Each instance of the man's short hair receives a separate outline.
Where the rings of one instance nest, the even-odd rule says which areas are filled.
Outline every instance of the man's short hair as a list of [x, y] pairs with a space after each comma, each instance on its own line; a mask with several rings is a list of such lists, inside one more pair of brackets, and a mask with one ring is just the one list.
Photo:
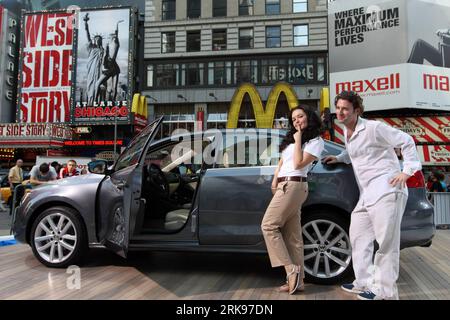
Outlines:
[[362, 115], [364, 111], [363, 100], [356, 92], [352, 91], [341, 91], [335, 98], [334, 104], [337, 105], [338, 100], [342, 99], [347, 101], [351, 103], [354, 109], [360, 109], [359, 114], [360, 115]]
[[39, 171], [44, 174], [48, 173], [49, 171], [49, 165], [46, 163], [42, 163], [39, 167]]

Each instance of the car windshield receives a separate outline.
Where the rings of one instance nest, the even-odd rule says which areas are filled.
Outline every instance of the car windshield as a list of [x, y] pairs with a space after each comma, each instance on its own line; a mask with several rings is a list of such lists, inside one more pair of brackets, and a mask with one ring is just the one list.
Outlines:
[[154, 131], [160, 122], [160, 119], [157, 119], [151, 124], [146, 127], [143, 131], [133, 138], [123, 153], [119, 157], [114, 167], [114, 171], [117, 171], [132, 165], [136, 164], [139, 160], [142, 151], [149, 137]]

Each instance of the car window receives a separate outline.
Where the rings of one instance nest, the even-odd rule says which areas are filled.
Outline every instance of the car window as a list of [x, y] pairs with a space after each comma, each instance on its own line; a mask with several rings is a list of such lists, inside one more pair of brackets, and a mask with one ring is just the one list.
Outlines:
[[201, 169], [203, 162], [203, 158], [202, 156], [204, 148], [211, 142], [207, 141], [191, 140], [170, 144], [156, 150], [147, 152], [144, 162], [146, 166], [153, 164], [157, 165], [164, 172], [170, 172], [180, 174], [188, 174], [197, 172]]
[[115, 165], [114, 170], [117, 171], [132, 165], [136, 164], [139, 160], [142, 151], [149, 137], [159, 123], [158, 119], [152, 123], [154, 124], [148, 126], [131, 141], [126, 149], [119, 157]]
[[223, 147], [220, 151], [220, 156], [217, 157], [216, 168], [223, 168], [247, 167], [258, 166], [266, 166], [277, 165], [279, 160], [279, 149], [280, 139], [278, 136], [274, 135], [269, 136], [264, 134], [256, 135], [248, 135], [236, 134], [231, 137], [228, 133], [223, 142]]

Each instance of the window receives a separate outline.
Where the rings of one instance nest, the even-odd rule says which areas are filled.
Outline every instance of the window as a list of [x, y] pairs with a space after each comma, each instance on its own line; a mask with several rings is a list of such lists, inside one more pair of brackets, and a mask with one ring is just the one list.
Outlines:
[[152, 134], [156, 127], [157, 122], [155, 121], [152, 125], [148, 126], [136, 136], [130, 142], [126, 149], [119, 157], [116, 162], [114, 166], [114, 170], [117, 171], [135, 164], [138, 163], [141, 153], [145, 146], [148, 139], [148, 136]]
[[254, 134], [239, 134], [227, 133], [220, 150], [217, 159], [217, 167], [222, 168], [245, 167], [277, 165], [280, 155], [278, 150], [281, 141], [278, 136], [272, 136], [262, 133], [258, 135]]
[[279, 26], [270, 26], [266, 27], [266, 47], [269, 48], [277, 48], [281, 47], [281, 27]]
[[182, 64], [182, 85], [191, 85], [189, 86], [198, 85], [203, 85], [204, 83], [204, 64], [202, 63], [189, 63], [185, 64]]
[[280, 14], [280, 0], [266, 0], [266, 13], [267, 15], [271, 15]]
[[213, 17], [222, 17], [227, 15], [227, 0], [213, 0]]
[[175, 32], [163, 32], [161, 35], [161, 52], [164, 53], [170, 53], [175, 52]]
[[244, 82], [257, 83], [258, 75], [258, 64], [256, 60], [244, 60], [242, 61], [235, 61], [234, 64], [234, 74], [235, 84], [239, 84]]
[[172, 87], [180, 84], [177, 81], [178, 66], [177, 64], [160, 64], [156, 66], [155, 78], [155, 82], [157, 87]]
[[217, 62], [210, 62], [208, 65], [208, 84], [211, 85], [220, 85], [231, 84], [231, 62], [227, 61], [227, 62], [223, 61], [219, 61]]
[[261, 60], [262, 83], [266, 84], [279, 82], [280, 81], [287, 81], [286, 66], [286, 59], [270, 59], [268, 60]]
[[226, 50], [227, 46], [227, 34], [226, 29], [216, 29], [218, 30], [213, 30], [212, 35], [212, 49], [213, 51]]
[[191, 52], [200, 51], [200, 50], [201, 39], [200, 30], [196, 31], [187, 31], [186, 36], [186, 50], [187, 52]]
[[187, 18], [199, 18], [201, 15], [201, 0], [187, 0]]
[[294, 28], [294, 46], [307, 46], [308, 44], [308, 25], [295, 25]]
[[147, 87], [162, 89], [187, 86], [235, 86], [245, 82], [261, 85], [269, 86], [281, 81], [297, 85], [308, 84], [327, 84], [327, 59], [325, 55], [298, 53], [296, 54], [283, 55], [281, 58], [277, 55], [268, 58], [248, 59], [230, 59], [213, 57], [198, 59], [190, 58], [174, 63], [169, 59], [156, 64], [150, 64], [146, 66], [147, 77], [146, 82]]
[[317, 58], [317, 80], [320, 81], [324, 81], [325, 79], [325, 58]]
[[175, 20], [176, 16], [176, 0], [162, 0], [162, 20]]
[[254, 1], [255, 0], [239, 0], [239, 16], [244, 16], [253, 15]]
[[153, 69], [153, 65], [148, 65], [147, 68], [147, 87], [153, 87], [153, 78], [154, 74]]
[[293, 0], [293, 12], [296, 13], [303, 12], [307, 12], [307, 7], [308, 1], [306, 0]]
[[239, 49], [252, 49], [253, 47], [253, 28], [240, 28], [239, 31]]

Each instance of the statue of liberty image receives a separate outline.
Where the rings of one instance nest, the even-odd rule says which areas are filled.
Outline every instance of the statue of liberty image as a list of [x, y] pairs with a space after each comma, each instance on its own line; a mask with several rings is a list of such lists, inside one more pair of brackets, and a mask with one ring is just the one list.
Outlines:
[[[116, 62], [118, 51], [120, 46], [118, 36], [118, 24], [124, 21], [122, 19], [117, 23], [115, 32], [110, 35], [110, 40], [107, 44], [105, 49], [103, 46], [103, 37], [97, 33], [92, 40], [90, 33], [88, 22], [90, 20], [88, 12], [84, 17], [85, 27], [88, 43], [87, 48], [88, 52], [86, 93], [88, 105], [92, 106], [94, 102], [99, 102], [108, 98], [112, 100], [115, 100], [117, 93], [118, 80], [120, 72], [120, 68]], [[108, 86], [108, 79], [109, 83], [109, 89]], [[109, 93], [107, 98], [107, 92]]]
[[118, 26], [124, 20], [121, 20], [117, 23], [115, 32], [110, 35], [110, 41], [106, 46], [106, 50], [104, 56], [102, 67], [102, 73], [96, 84], [98, 89], [97, 94], [96, 100], [99, 101], [106, 100], [115, 101], [117, 96], [117, 92], [119, 80], [120, 68], [116, 61], [118, 52], [120, 45], [118, 35]]

